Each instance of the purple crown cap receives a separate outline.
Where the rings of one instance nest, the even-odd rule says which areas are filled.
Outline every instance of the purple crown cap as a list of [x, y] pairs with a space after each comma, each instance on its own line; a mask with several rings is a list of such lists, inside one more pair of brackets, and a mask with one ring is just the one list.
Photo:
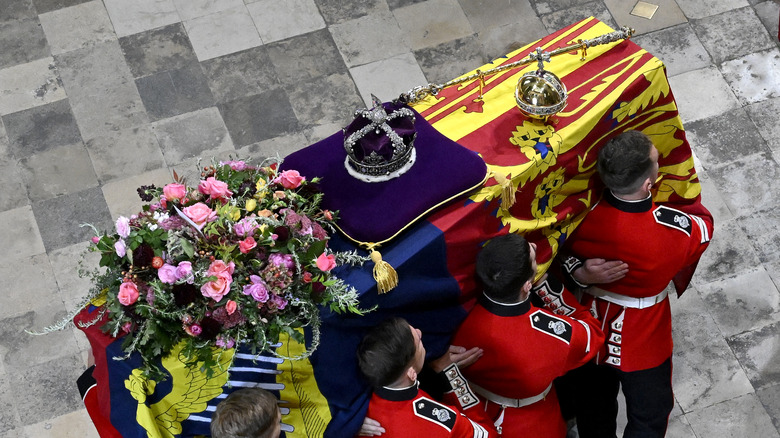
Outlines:
[[400, 176], [414, 164], [415, 158], [414, 141], [416, 137], [416, 131], [414, 126], [415, 118], [413, 111], [402, 103], [382, 103], [376, 96], [372, 95], [373, 108], [355, 111], [355, 118], [344, 130], [344, 145], [347, 155], [345, 166], [351, 175], [366, 182], [380, 182]]

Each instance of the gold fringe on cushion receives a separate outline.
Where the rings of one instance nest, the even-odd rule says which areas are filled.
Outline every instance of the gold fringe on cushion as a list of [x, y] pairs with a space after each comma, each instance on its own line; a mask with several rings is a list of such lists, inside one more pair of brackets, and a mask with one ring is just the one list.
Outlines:
[[371, 248], [370, 257], [374, 263], [373, 272], [373, 276], [377, 284], [378, 293], [381, 294], [387, 293], [398, 285], [398, 275], [392, 266], [387, 262], [383, 261], [381, 254], [373, 248]]
[[513, 188], [511, 178], [511, 174], [506, 176], [499, 173], [494, 172], [493, 177], [498, 184], [501, 188], [501, 198], [502, 208], [506, 210], [512, 207], [516, 200], [515, 196], [515, 192]]

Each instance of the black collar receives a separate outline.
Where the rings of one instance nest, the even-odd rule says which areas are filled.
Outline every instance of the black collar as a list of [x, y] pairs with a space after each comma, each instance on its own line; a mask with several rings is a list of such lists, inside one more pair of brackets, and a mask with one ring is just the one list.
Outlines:
[[521, 302], [509, 304], [507, 303], [501, 303], [488, 298], [484, 293], [479, 296], [479, 303], [488, 311], [498, 316], [510, 317], [524, 314], [531, 310], [531, 303], [529, 298]]
[[374, 393], [381, 398], [390, 401], [405, 401], [414, 399], [418, 393], [418, 387], [419, 383], [415, 382], [413, 385], [403, 388], [398, 388], [382, 387], [374, 389]]
[[653, 203], [651, 194], [646, 199], [631, 201], [620, 199], [609, 190], [605, 190], [603, 198], [612, 206], [621, 211], [631, 213], [643, 213], [651, 210]]

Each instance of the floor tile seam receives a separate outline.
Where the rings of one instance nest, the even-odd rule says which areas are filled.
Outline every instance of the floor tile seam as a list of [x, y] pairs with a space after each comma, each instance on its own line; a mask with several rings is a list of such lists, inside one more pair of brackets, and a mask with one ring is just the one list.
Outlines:
[[[690, 24], [691, 22], [694, 33], [701, 44], [702, 40], [700, 33], [696, 30], [701, 28], [697, 26], [698, 23], [708, 19], [720, 15], [726, 16], [726, 14], [732, 14], [736, 11], [750, 9], [754, 15], [761, 23], [769, 37], [770, 41], [777, 40], [769, 34], [769, 31], [761, 20], [753, 5], [749, 5], [733, 9], [701, 18], [688, 19]], [[702, 45], [707, 53], [710, 55], [713, 65], [718, 65], [749, 55], [749, 53], [747, 54], [736, 55], [730, 54], [729, 56], [717, 63], [715, 61], [715, 57], [707, 47], [708, 46], [702, 43]], [[772, 47], [759, 48], [759, 51], [772, 49]]]
[[713, 286], [715, 282], [716, 283], [732, 280], [738, 277], [744, 275], [759, 273], [762, 269], [768, 273], [769, 272], [763, 264], [763, 263], [760, 264], [733, 274], [728, 274], [712, 280], [704, 280], [699, 277], [696, 277], [692, 284], [701, 295], [702, 289], [700, 288]]
[[[730, 161], [725, 161], [718, 163], [708, 163], [702, 162], [701, 165], [702, 169], [710, 176], [713, 171], [717, 171], [734, 164], [745, 164], [759, 156], [770, 154], [772, 159], [776, 164], [780, 165], [780, 163], [774, 155], [773, 150], [767, 146], [767, 150], [755, 152], [747, 155], [743, 155]], [[710, 117], [711, 118], [722, 116], [729, 111], [725, 111], [723, 113]], [[721, 193], [720, 189], [717, 193]]]

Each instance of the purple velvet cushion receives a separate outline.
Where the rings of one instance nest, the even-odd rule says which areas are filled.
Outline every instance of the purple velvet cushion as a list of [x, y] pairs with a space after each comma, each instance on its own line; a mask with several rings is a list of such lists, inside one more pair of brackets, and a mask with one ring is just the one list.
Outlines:
[[417, 137], [415, 144], [417, 159], [411, 169], [399, 177], [383, 182], [367, 183], [352, 177], [345, 168], [344, 134], [340, 131], [323, 140], [286, 157], [281, 168], [297, 170], [308, 179], [321, 176], [320, 187], [324, 193], [322, 207], [327, 209], [340, 211], [338, 225], [348, 237], [361, 242], [382, 242], [392, 237], [403, 228], [437, 205], [450, 198], [477, 186], [486, 179], [487, 168], [483, 160], [474, 152], [463, 147], [438, 132], [415, 110]]

